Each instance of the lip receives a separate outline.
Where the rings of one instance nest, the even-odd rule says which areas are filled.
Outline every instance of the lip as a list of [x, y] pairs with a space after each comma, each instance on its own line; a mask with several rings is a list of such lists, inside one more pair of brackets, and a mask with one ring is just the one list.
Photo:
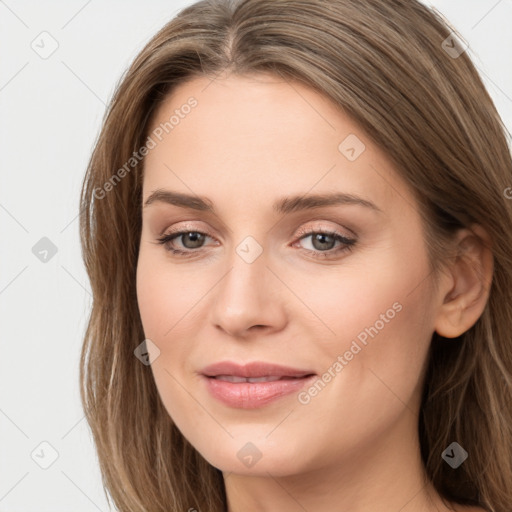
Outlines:
[[[242, 366], [232, 362], [226, 361], [205, 367], [202, 371], [202, 379], [205, 383], [207, 389], [212, 396], [224, 404], [234, 408], [251, 409], [262, 407], [299, 390], [316, 379], [316, 374], [310, 370], [305, 370], [262, 362], [252, 362]], [[214, 378], [216, 376], [230, 376], [250, 378], [267, 377], [279, 377], [282, 379], [265, 382], [231, 382]]]
[[228, 375], [248, 378], [253, 377], [253, 378], [269, 376], [292, 377], [305, 377], [303, 376], [314, 374], [312, 370], [295, 368], [259, 361], [250, 362], [242, 365], [229, 361], [223, 361], [208, 366], [202, 369], [201, 373], [206, 376]]

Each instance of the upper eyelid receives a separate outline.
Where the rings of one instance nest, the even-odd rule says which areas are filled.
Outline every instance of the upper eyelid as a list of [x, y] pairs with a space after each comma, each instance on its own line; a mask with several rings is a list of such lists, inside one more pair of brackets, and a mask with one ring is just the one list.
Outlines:
[[[316, 228], [312, 227], [307, 228], [301, 228], [295, 231], [296, 234], [294, 243], [310, 236], [316, 233], [324, 233], [343, 238], [354, 242], [357, 240], [357, 236], [347, 236], [342, 233], [340, 233], [338, 229], [334, 229], [323, 227]], [[194, 228], [186, 229], [188, 228], [178, 228], [168, 233], [164, 232], [160, 235], [159, 239], [171, 237], [173, 241], [178, 239], [183, 235], [191, 232], [195, 233], [195, 232], [203, 234], [208, 237], [217, 241], [216, 237], [212, 235], [205, 230]], [[190, 249], [191, 252], [195, 250]], [[199, 250], [203, 247], [197, 249]]]
[[[358, 237], [357, 233], [347, 225], [341, 225], [334, 221], [330, 221], [326, 219], [313, 219], [311, 220], [302, 222], [299, 228], [295, 228], [292, 234], [294, 235], [299, 232], [304, 231], [310, 232], [325, 231], [337, 231], [344, 230], [349, 232], [345, 238]], [[159, 236], [164, 236], [167, 234], [174, 234], [185, 231], [190, 232], [200, 232], [216, 239], [216, 235], [212, 234], [212, 230], [193, 225], [194, 221], [181, 221], [176, 224], [185, 224], [177, 227], [173, 227], [172, 230], [168, 227], [158, 233]], [[311, 224], [316, 223], [316, 222], [323, 223], [329, 222], [336, 225], [335, 227], [327, 225], [315, 226]], [[232, 229], [228, 231], [232, 234]]]

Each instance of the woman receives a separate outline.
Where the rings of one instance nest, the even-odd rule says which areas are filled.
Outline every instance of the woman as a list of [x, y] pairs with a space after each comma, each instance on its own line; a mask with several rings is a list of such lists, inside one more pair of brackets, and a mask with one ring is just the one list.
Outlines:
[[95, 297], [81, 359], [82, 400], [96, 445], [105, 487], [120, 511], [304, 511], [509, 511], [512, 503], [512, 317], [511, 204], [512, 162], [503, 124], [460, 40], [435, 13], [414, 0], [266, 0], [218, 1], [201, 1], [183, 10], [146, 45], [121, 81], [109, 108], [82, 189], [81, 230], [84, 259]]

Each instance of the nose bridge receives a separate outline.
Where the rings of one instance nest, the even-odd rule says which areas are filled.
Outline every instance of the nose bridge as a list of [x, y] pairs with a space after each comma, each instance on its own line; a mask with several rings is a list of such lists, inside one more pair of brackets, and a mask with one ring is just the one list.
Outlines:
[[262, 246], [254, 237], [248, 236], [237, 245], [228, 259], [229, 270], [218, 284], [214, 295], [213, 322], [231, 334], [243, 331], [254, 325], [275, 326], [283, 319], [279, 317], [282, 310], [277, 302], [277, 296], [273, 287], [278, 284], [272, 280], [273, 276], [267, 267], [268, 261], [267, 253]]
[[268, 281], [267, 256], [264, 252], [262, 246], [251, 237], [251, 240], [245, 240], [235, 247], [229, 260], [230, 270], [221, 283], [219, 289], [223, 293], [219, 300], [227, 301], [232, 310], [248, 306], [256, 307], [268, 290]]

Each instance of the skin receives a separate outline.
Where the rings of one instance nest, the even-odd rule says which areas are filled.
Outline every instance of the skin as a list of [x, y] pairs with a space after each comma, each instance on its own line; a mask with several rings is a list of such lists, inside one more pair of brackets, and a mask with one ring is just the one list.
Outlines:
[[[181, 85], [169, 95], [151, 120], [151, 131], [194, 95], [199, 104], [146, 156], [143, 186], [143, 204], [154, 190], [165, 189], [206, 197], [215, 205], [215, 214], [156, 201], [144, 207], [136, 290], [145, 334], [160, 351], [151, 366], [162, 402], [181, 432], [209, 463], [223, 471], [230, 512], [267, 511], [435, 512], [451, 510], [425, 481], [419, 450], [417, 421], [427, 353], [434, 330], [449, 338], [463, 333], [477, 321], [488, 298], [487, 282], [492, 274], [492, 255], [467, 229], [460, 232], [453, 245], [465, 249], [465, 258], [455, 258], [434, 289], [417, 202], [386, 157], [354, 122], [321, 95], [300, 84], [263, 74], [245, 76], [226, 75], [213, 81], [205, 77]], [[242, 362], [260, 360], [311, 370], [321, 377], [365, 328], [374, 325], [396, 302], [403, 306], [310, 402], [302, 405], [294, 393], [258, 409], [240, 410], [220, 403], [208, 393], [198, 373], [206, 365], [223, 360]], [[353, 193], [379, 206], [381, 213], [359, 205], [338, 205], [280, 215], [272, 210], [272, 202], [284, 196], [335, 192]], [[189, 258], [173, 255], [156, 239], [176, 228], [207, 233], [203, 246], [183, 235], [167, 245], [195, 253]], [[316, 233], [332, 229], [357, 241], [350, 251], [334, 252], [342, 244], [328, 239], [326, 245], [314, 245], [312, 235], [297, 235], [300, 227]], [[351, 133], [365, 143], [365, 150], [352, 162], [337, 147]], [[235, 251], [248, 235], [254, 238], [264, 252], [250, 264]], [[249, 468], [236, 455], [249, 441], [256, 446], [262, 457]], [[457, 511], [484, 510], [453, 505]], [[330, 251], [330, 258], [312, 256]], [[477, 234], [487, 235], [476, 225]]]

